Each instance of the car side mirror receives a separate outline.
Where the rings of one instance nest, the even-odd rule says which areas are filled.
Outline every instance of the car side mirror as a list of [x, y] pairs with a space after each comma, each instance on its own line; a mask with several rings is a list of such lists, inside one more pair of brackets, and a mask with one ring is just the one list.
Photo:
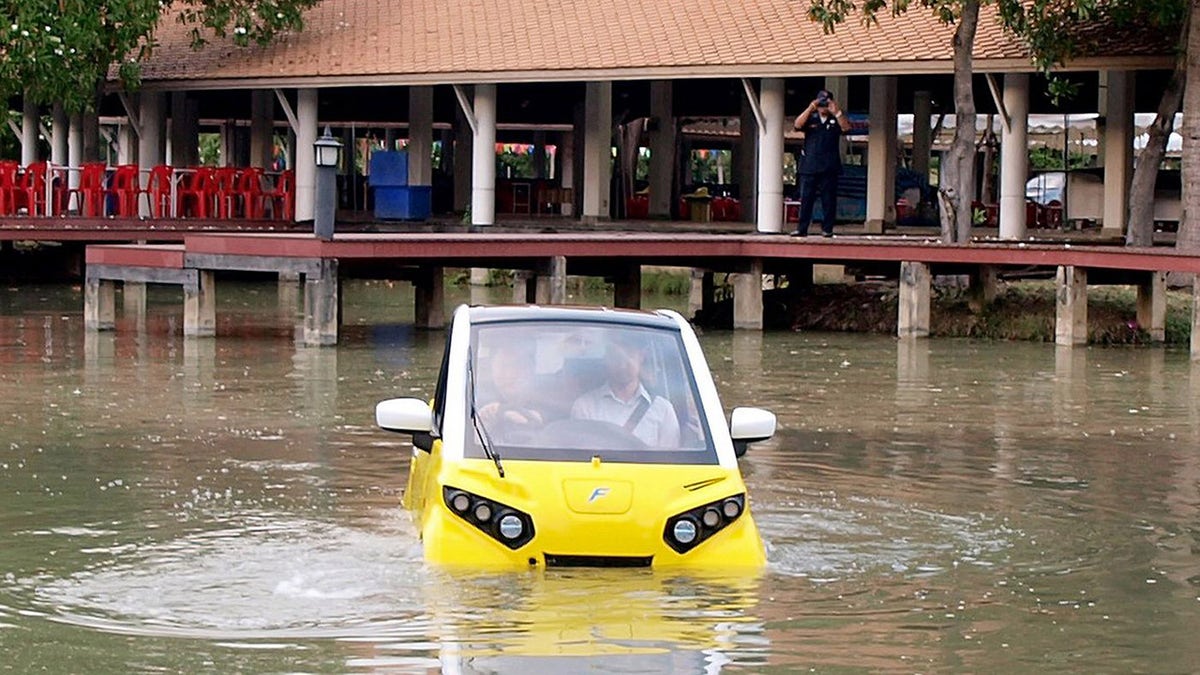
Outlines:
[[732, 412], [730, 426], [730, 434], [733, 441], [736, 456], [740, 457], [744, 455], [750, 443], [766, 440], [774, 435], [777, 423], [776, 416], [771, 412], [760, 408], [748, 407], [737, 407]]
[[376, 423], [381, 428], [389, 431], [412, 434], [415, 446], [423, 450], [430, 450], [432, 445], [433, 413], [428, 402], [421, 399], [411, 398], [398, 398], [379, 402], [376, 407]]

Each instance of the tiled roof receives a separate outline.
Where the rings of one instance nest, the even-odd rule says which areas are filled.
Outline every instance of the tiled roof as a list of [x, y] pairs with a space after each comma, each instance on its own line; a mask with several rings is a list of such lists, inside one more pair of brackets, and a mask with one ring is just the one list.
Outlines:
[[[829, 36], [805, 16], [808, 0], [326, 0], [307, 13], [305, 30], [269, 47], [240, 48], [218, 40], [198, 52], [191, 50], [187, 31], [170, 17], [163, 20], [154, 54], [141, 65], [145, 81], [182, 80], [232, 84], [250, 80], [286, 82], [313, 77], [326, 82], [457, 82], [583, 79], [589, 74], [616, 78], [720, 76], [797, 76], [829, 74], [951, 72], [951, 27], [939, 24], [928, 11], [916, 7], [903, 17], [880, 16], [877, 25], [846, 24]], [[1028, 63], [1023, 48], [1001, 29], [992, 12], [985, 7], [974, 49], [981, 69], [1018, 68]], [[1157, 57], [1166, 51], [1154, 41], [1115, 40], [1101, 48], [1106, 57]]]

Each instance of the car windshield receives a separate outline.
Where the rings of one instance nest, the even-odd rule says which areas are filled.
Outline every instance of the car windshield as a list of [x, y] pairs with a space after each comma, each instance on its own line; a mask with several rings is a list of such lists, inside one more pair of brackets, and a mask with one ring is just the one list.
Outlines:
[[[491, 446], [502, 458], [559, 461], [590, 461], [593, 456], [613, 462], [700, 464], [718, 463], [679, 331], [624, 324], [589, 322], [512, 321], [480, 324], [473, 327], [471, 357], [474, 376], [468, 383], [468, 410], [474, 405], [479, 424]], [[466, 423], [466, 456], [485, 457], [479, 435], [469, 415]]]

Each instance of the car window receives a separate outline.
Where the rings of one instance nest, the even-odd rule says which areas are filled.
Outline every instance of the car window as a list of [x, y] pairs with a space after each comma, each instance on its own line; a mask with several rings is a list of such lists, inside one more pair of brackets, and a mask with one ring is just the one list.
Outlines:
[[468, 383], [467, 411], [474, 409], [480, 430], [470, 418], [466, 419], [467, 456], [484, 456], [479, 436], [485, 436], [503, 458], [588, 461], [596, 454], [606, 461], [650, 463], [717, 463], [692, 372], [679, 331], [603, 322], [508, 321], [475, 325], [472, 334], [471, 365], [474, 376]]

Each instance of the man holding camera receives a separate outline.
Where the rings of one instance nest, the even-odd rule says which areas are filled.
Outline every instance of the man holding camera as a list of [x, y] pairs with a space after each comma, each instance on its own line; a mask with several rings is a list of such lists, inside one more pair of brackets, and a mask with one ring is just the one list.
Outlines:
[[801, 202], [797, 227], [792, 236], [806, 236], [813, 212], [816, 198], [820, 196], [822, 207], [822, 236], [832, 237], [836, 211], [836, 198], [838, 179], [842, 171], [840, 137], [850, 129], [850, 123], [828, 90], [821, 90], [805, 110], [794, 122], [794, 128], [804, 132], [805, 141], [804, 152], [800, 165], [798, 179]]

